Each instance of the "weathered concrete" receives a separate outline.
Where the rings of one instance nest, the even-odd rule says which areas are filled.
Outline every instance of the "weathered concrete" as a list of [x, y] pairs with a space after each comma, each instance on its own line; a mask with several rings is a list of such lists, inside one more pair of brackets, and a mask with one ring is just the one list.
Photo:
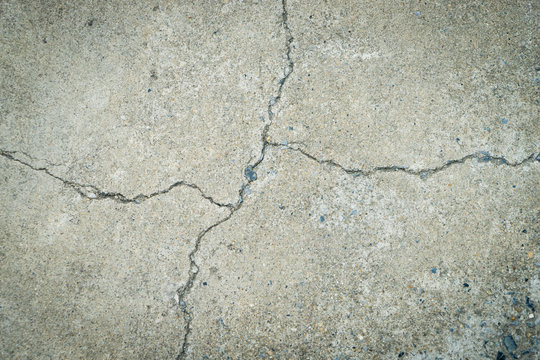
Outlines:
[[178, 305], [177, 289], [188, 281], [190, 262], [185, 254], [193, 249], [199, 233], [226, 215], [228, 210], [212, 204], [201, 196], [196, 189], [180, 186], [167, 193], [138, 204], [133, 203], [123, 204], [111, 199], [91, 200], [82, 197], [61, 182], [45, 174], [1, 158], [0, 197], [1, 259], [0, 296], [1, 302], [0, 327], [2, 334], [0, 342], [0, 358], [173, 358], [181, 345], [184, 328], [184, 319]]
[[[190, 336], [192, 358], [226, 358], [254, 358], [260, 356], [286, 358], [396, 358], [402, 351], [410, 358], [434, 358], [493, 357], [494, 350], [500, 349], [502, 335], [520, 336], [520, 352], [538, 347], [532, 312], [524, 303], [529, 296], [535, 303], [539, 300], [538, 257], [538, 199], [535, 195], [540, 169], [539, 161], [529, 161], [517, 167], [476, 159], [452, 166], [426, 178], [397, 171], [381, 171], [368, 176], [353, 176], [334, 166], [321, 165], [295, 151], [272, 149], [258, 171], [259, 176], [243, 206], [230, 220], [207, 235], [197, 258], [202, 270], [186, 303], [192, 304], [195, 315]], [[511, 317], [519, 320], [513, 327]]]
[[292, 56], [295, 68], [280, 106], [281, 110], [270, 133], [273, 141], [293, 143], [320, 158], [330, 158], [347, 167], [367, 169], [377, 166], [399, 165], [417, 168], [433, 167], [478, 151], [484, 151], [516, 161], [539, 151], [538, 126], [538, 73], [539, 35], [538, 28], [539, 2], [503, 1], [483, 3], [461, 2], [347, 1], [317, 2], [289, 1], [289, 24], [294, 37]]
[[14, 1], [2, 3], [0, 20], [2, 48], [1, 86], [2, 114], [0, 149], [19, 150], [58, 165], [54, 170], [61, 176], [80, 183], [90, 183], [111, 192], [119, 192], [130, 197], [163, 189], [180, 179], [195, 183], [223, 202], [234, 202], [243, 179], [243, 166], [260, 153], [260, 133], [268, 120], [267, 105], [282, 71], [284, 46], [283, 31], [280, 26], [281, 4], [199, 4], [151, 3], [136, 1], [47, 3]]
[[18, 0], [0, 3], [0, 357], [26, 359], [238, 359], [255, 358], [288, 359], [501, 359], [538, 357], [540, 290], [539, 194], [540, 162], [538, 31], [539, 3], [520, 1], [474, 4], [467, 2], [290, 1], [152, 2], [26, 2]]

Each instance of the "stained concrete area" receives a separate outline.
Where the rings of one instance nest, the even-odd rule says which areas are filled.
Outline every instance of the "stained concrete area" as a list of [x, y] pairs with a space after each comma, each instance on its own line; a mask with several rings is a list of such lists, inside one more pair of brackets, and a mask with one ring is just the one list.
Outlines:
[[540, 98], [539, 3], [527, 1], [202, 1], [6, 1], [0, 5], [0, 359], [537, 359], [540, 354], [540, 192]]

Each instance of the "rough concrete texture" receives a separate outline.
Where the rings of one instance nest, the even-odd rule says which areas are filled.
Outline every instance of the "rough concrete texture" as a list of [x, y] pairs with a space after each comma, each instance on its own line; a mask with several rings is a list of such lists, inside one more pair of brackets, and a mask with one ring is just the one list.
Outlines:
[[540, 257], [539, 32], [540, 3], [524, 1], [472, 2], [328, 1], [169, 1], [57, 2], [17, 0], [0, 2], [0, 357], [8, 359], [481, 359], [538, 359], [540, 347]]

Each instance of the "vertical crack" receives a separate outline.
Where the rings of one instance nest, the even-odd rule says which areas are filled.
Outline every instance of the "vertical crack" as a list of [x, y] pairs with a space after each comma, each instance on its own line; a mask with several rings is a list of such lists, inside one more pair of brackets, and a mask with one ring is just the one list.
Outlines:
[[269, 100], [267, 110], [269, 119], [268, 123], [264, 126], [261, 136], [262, 146], [259, 158], [252, 164], [248, 164], [244, 170], [244, 175], [248, 181], [239, 188], [239, 198], [237, 203], [230, 207], [230, 213], [224, 218], [220, 220], [201, 232], [197, 237], [194, 248], [189, 255], [190, 264], [189, 277], [185, 285], [184, 285], [177, 290], [178, 300], [178, 304], [182, 310], [183, 316], [185, 323], [185, 331], [182, 345], [178, 354], [175, 360], [181, 360], [186, 358], [189, 345], [189, 339], [191, 332], [192, 315], [186, 304], [185, 300], [191, 291], [200, 269], [195, 260], [203, 239], [206, 234], [223, 223], [227, 221], [242, 207], [246, 193], [249, 184], [257, 180], [257, 175], [255, 170], [261, 163], [264, 159], [267, 148], [272, 145], [269, 141], [268, 132], [275, 116], [274, 109], [281, 99], [284, 85], [294, 70], [294, 63], [291, 57], [291, 49], [294, 39], [288, 24], [288, 19], [287, 4], [286, 0], [282, 0], [282, 25], [285, 31], [286, 37], [285, 43], [286, 49], [285, 55], [287, 62], [282, 78], [280, 78], [276, 94]]
[[[273, 122], [275, 115], [274, 107], [281, 101], [284, 86], [290, 76], [294, 70], [294, 63], [291, 57], [292, 44], [294, 38], [288, 24], [287, 0], [282, 0], [282, 25], [285, 31], [286, 38], [285, 45], [286, 49], [285, 56], [287, 61], [287, 65], [284, 69], [284, 73], [282, 78], [280, 78], [276, 94], [269, 100], [267, 110], [269, 121], [264, 127], [261, 135], [262, 147], [259, 159], [253, 164], [248, 166], [247, 169], [251, 175], [254, 170], [263, 160], [269, 144], [268, 132]], [[256, 180], [256, 176], [249, 176], [246, 174], [249, 183]]]
[[181, 349], [180, 352], [176, 358], [178, 360], [185, 358], [188, 344], [188, 340], [191, 330], [191, 323], [192, 319], [190, 311], [188, 310], [185, 302], [185, 298], [192, 289], [195, 281], [200, 269], [195, 260], [195, 257], [199, 250], [203, 238], [209, 231], [230, 219], [234, 213], [239, 207], [235, 210], [231, 210], [229, 214], [225, 217], [204, 230], [198, 235], [193, 249], [189, 254], [190, 265], [188, 282], [177, 290], [178, 300], [178, 304], [182, 310], [186, 328]]

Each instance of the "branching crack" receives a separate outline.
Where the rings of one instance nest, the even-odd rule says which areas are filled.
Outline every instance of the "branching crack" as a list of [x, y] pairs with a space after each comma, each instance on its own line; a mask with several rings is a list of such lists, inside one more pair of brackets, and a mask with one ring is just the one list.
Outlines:
[[218, 207], [226, 207], [230, 209], [234, 208], [234, 204], [224, 204], [214, 200], [211, 196], [206, 195], [204, 191], [200, 187], [195, 184], [189, 183], [185, 181], [177, 181], [166, 188], [149, 194], [140, 194], [131, 198], [117, 192], [110, 192], [104, 191], [93, 185], [87, 184], [81, 184], [70, 180], [64, 179], [53, 173], [48, 168], [42, 167], [37, 167], [27, 162], [16, 157], [15, 155], [19, 151], [12, 151], [0, 150], [0, 155], [7, 159], [17, 162], [33, 170], [42, 172], [55, 179], [62, 182], [66, 186], [71, 188], [77, 192], [80, 196], [90, 200], [102, 200], [109, 199], [121, 203], [132, 203], [139, 204], [153, 197], [168, 193], [173, 189], [177, 187], [183, 186], [195, 189], [200, 193], [202, 197]]
[[[258, 159], [254, 162], [247, 165], [243, 171], [247, 181], [242, 184], [239, 190], [239, 196], [236, 203], [221, 203], [208, 196], [198, 185], [182, 181], [177, 181], [166, 188], [147, 195], [141, 194], [131, 198], [120, 193], [104, 191], [93, 185], [79, 183], [64, 179], [44, 167], [38, 167], [16, 157], [16, 153], [21, 153], [32, 159], [29, 155], [15, 151], [0, 150], [0, 155], [7, 159], [17, 162], [36, 171], [42, 172], [75, 190], [80, 196], [92, 200], [98, 200], [109, 199], [121, 203], [140, 203], [156, 196], [168, 193], [176, 187], [183, 186], [195, 189], [200, 193], [202, 197], [218, 207], [225, 207], [230, 211], [227, 215], [200, 232], [197, 237], [192, 251], [188, 255], [190, 263], [188, 279], [184, 285], [177, 289], [178, 305], [182, 311], [185, 324], [185, 330], [182, 344], [176, 359], [180, 360], [186, 358], [191, 332], [192, 314], [186, 303], [186, 298], [191, 292], [198, 275], [200, 268], [196, 261], [196, 257], [201, 247], [203, 238], [212, 230], [231, 219], [236, 212], [241, 209], [251, 183], [257, 180], [256, 168], [264, 161], [268, 147], [284, 148], [299, 153], [321, 165], [327, 165], [338, 169], [352, 176], [369, 176], [381, 172], [401, 172], [423, 178], [433, 175], [457, 164], [461, 164], [474, 159], [483, 162], [489, 162], [507, 166], [516, 167], [526, 163], [540, 161], [540, 153], [534, 153], [520, 161], [512, 163], [501, 156], [493, 156], [486, 152], [477, 152], [458, 159], [446, 161], [443, 165], [431, 168], [419, 169], [395, 165], [375, 167], [367, 170], [362, 169], [348, 168], [331, 159], [319, 159], [301, 148], [272, 142], [268, 135], [275, 116], [275, 107], [281, 100], [284, 86], [294, 70], [294, 63], [291, 57], [292, 44], [294, 40], [288, 22], [287, 1], [282, 0], [282, 25], [286, 35], [285, 43], [287, 64], [281, 77], [275, 95], [269, 100], [267, 108], [268, 120], [263, 129], [261, 135], [262, 145]], [[48, 162], [52, 167], [57, 165]]]
[[191, 333], [191, 325], [192, 317], [185, 302], [185, 298], [191, 291], [199, 271], [199, 267], [195, 261], [195, 257], [199, 250], [203, 237], [210, 231], [221, 224], [227, 221], [242, 207], [249, 184], [257, 180], [256, 168], [261, 164], [265, 157], [266, 150], [270, 146], [268, 134], [271, 125], [275, 115], [274, 108], [281, 99], [284, 85], [294, 69], [294, 63], [291, 57], [291, 46], [294, 39], [288, 24], [288, 17], [286, 0], [282, 0], [282, 25], [286, 34], [286, 53], [287, 65], [284, 70], [284, 74], [279, 83], [276, 94], [269, 100], [267, 109], [269, 121], [264, 127], [261, 136], [262, 146], [259, 158], [252, 164], [248, 164], [244, 170], [244, 175], [248, 181], [242, 185], [239, 191], [239, 198], [237, 203], [232, 207], [228, 216], [220, 220], [201, 232], [197, 238], [194, 248], [189, 254], [190, 264], [190, 271], [188, 281], [180, 288], [177, 291], [179, 305], [182, 309], [185, 323], [185, 331], [182, 345], [176, 360], [185, 359], [189, 345], [188, 341]]
[[297, 152], [321, 165], [326, 165], [335, 167], [348, 174], [354, 176], [370, 176], [379, 172], [401, 172], [412, 175], [419, 176], [422, 178], [426, 178], [457, 164], [462, 164], [468, 161], [475, 159], [481, 162], [488, 162], [512, 167], [516, 167], [529, 162], [540, 161], [540, 153], [533, 153], [521, 160], [516, 162], [511, 162], [501, 156], [494, 156], [485, 151], [481, 151], [470, 154], [458, 159], [448, 160], [442, 165], [437, 167], [421, 169], [414, 169], [409, 167], [396, 165], [384, 166], [380, 166], [365, 170], [361, 169], [347, 168], [333, 160], [329, 159], [320, 159], [300, 148], [281, 144], [273, 142], [267, 142], [267, 146], [282, 148]]

